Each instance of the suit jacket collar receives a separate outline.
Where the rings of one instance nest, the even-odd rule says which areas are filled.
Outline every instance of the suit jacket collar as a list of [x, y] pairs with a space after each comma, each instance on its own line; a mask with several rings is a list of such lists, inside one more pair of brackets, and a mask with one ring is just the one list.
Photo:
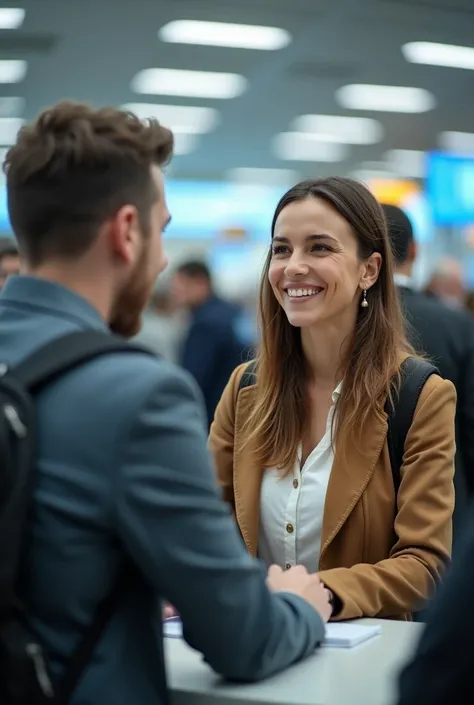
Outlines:
[[[369, 483], [382, 450], [387, 434], [387, 415], [383, 412], [369, 420], [359, 438], [349, 443], [344, 457], [336, 453], [327, 491], [322, 529], [320, 563], [323, 561], [325, 553], [338, 534]], [[248, 417], [253, 401], [255, 387], [249, 387], [242, 390], [239, 395], [236, 408], [234, 458], [234, 493], [236, 517], [243, 537], [249, 551], [253, 555], [257, 555], [260, 512], [260, 493], [264, 469], [257, 466], [252, 460], [252, 449], [248, 443], [243, 443], [242, 429]]]
[[4, 287], [0, 293], [0, 303], [19, 305], [33, 312], [37, 310], [47, 311], [67, 320], [72, 320], [83, 327], [107, 329], [107, 324], [96, 309], [87, 301], [73, 290], [46, 279], [32, 276], [20, 275], [8, 277]]

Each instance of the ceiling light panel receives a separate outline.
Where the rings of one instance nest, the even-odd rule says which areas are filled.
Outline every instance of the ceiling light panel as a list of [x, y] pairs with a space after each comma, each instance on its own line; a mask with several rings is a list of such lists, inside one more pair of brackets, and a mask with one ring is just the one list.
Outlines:
[[406, 177], [417, 178], [423, 178], [426, 173], [426, 153], [423, 151], [415, 150], [395, 149], [387, 152], [384, 156], [386, 162], [397, 175]]
[[470, 133], [453, 131], [447, 131], [440, 133], [438, 139], [438, 143], [441, 148], [445, 150], [454, 152], [474, 154], [474, 133]]
[[130, 103], [122, 106], [123, 109], [133, 112], [139, 119], [144, 120], [150, 118], [156, 118], [160, 123], [169, 128], [175, 133], [199, 134], [212, 131], [219, 123], [220, 119], [220, 113], [212, 108], [204, 107], [166, 105], [144, 103]]
[[25, 16], [25, 10], [20, 8], [0, 8], [0, 29], [5, 30], [14, 29], [18, 29], [23, 23]]
[[353, 117], [322, 115], [304, 115], [295, 119], [291, 125], [292, 129], [298, 132], [306, 132], [311, 134], [315, 138], [325, 141], [364, 145], [369, 144], [374, 144], [380, 142], [384, 136], [384, 131], [381, 123], [373, 119]]
[[474, 47], [450, 45], [440, 43], [424, 42], [411, 42], [402, 46], [402, 52], [406, 60], [412, 63], [455, 68], [462, 69], [474, 70]]
[[424, 113], [436, 107], [436, 100], [430, 92], [424, 89], [412, 87], [360, 84], [350, 84], [336, 90], [336, 98], [340, 105], [349, 109], [369, 111], [405, 113]]
[[274, 138], [273, 145], [274, 153], [279, 159], [293, 161], [335, 162], [343, 161], [348, 157], [348, 150], [347, 146], [339, 143], [323, 142], [311, 139], [307, 134], [299, 132], [288, 132], [281, 133]]
[[163, 42], [237, 48], [269, 51], [282, 49], [291, 42], [291, 35], [285, 30], [281, 28], [227, 23], [187, 20], [177, 20], [169, 23], [162, 27], [157, 34]]
[[24, 120], [17, 118], [4, 117], [0, 119], [0, 146], [9, 146], [14, 144], [16, 140], [18, 132], [24, 124]]
[[230, 99], [238, 97], [246, 90], [247, 82], [243, 76], [237, 74], [187, 70], [151, 68], [141, 71], [133, 78], [131, 86], [133, 91], [141, 94], [195, 97], [215, 99]]
[[27, 62], [23, 60], [0, 60], [0, 83], [16, 83], [21, 81], [25, 78], [27, 70]]

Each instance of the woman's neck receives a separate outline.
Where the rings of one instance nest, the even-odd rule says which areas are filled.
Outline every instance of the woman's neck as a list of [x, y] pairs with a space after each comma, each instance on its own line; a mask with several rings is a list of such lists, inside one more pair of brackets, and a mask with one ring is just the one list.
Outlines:
[[334, 390], [343, 377], [345, 369], [345, 363], [352, 341], [354, 332], [353, 327], [345, 327], [335, 324], [322, 327], [308, 328], [301, 329], [301, 338], [304, 355], [308, 365], [311, 383], [321, 388]]

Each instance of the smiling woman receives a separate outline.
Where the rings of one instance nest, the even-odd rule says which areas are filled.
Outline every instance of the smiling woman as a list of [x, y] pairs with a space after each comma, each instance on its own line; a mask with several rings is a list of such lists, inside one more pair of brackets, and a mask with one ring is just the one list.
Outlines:
[[252, 385], [243, 384], [246, 366], [236, 369], [217, 409], [209, 440], [225, 499], [232, 505], [240, 530], [249, 550], [267, 563], [288, 567], [300, 562], [319, 576], [334, 595], [334, 619], [374, 616], [407, 618], [427, 600], [442, 574], [451, 551], [451, 521], [454, 498], [453, 484], [455, 392], [451, 384], [431, 373], [414, 400], [415, 411], [405, 443], [400, 486], [396, 486], [389, 453], [387, 412], [396, 404], [408, 358], [416, 370], [422, 365], [405, 340], [404, 325], [393, 281], [392, 257], [385, 220], [380, 205], [364, 186], [350, 179], [336, 178], [306, 181], [289, 190], [280, 201], [273, 217], [271, 242], [262, 278], [259, 307], [262, 337], [257, 360], [251, 366], [257, 371]]

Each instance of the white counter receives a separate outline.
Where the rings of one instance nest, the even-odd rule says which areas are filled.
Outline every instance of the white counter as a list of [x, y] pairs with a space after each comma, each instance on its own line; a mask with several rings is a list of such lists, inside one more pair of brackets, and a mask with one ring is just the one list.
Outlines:
[[249, 685], [230, 685], [225, 683], [202, 661], [202, 657], [182, 641], [175, 639], [165, 639], [168, 677], [174, 705], [393, 705], [396, 691], [396, 678], [401, 666], [408, 660], [417, 642], [421, 625], [417, 624], [380, 620], [362, 620], [363, 623], [377, 623], [382, 625], [382, 635], [352, 649], [321, 648], [307, 660], [262, 683]]

